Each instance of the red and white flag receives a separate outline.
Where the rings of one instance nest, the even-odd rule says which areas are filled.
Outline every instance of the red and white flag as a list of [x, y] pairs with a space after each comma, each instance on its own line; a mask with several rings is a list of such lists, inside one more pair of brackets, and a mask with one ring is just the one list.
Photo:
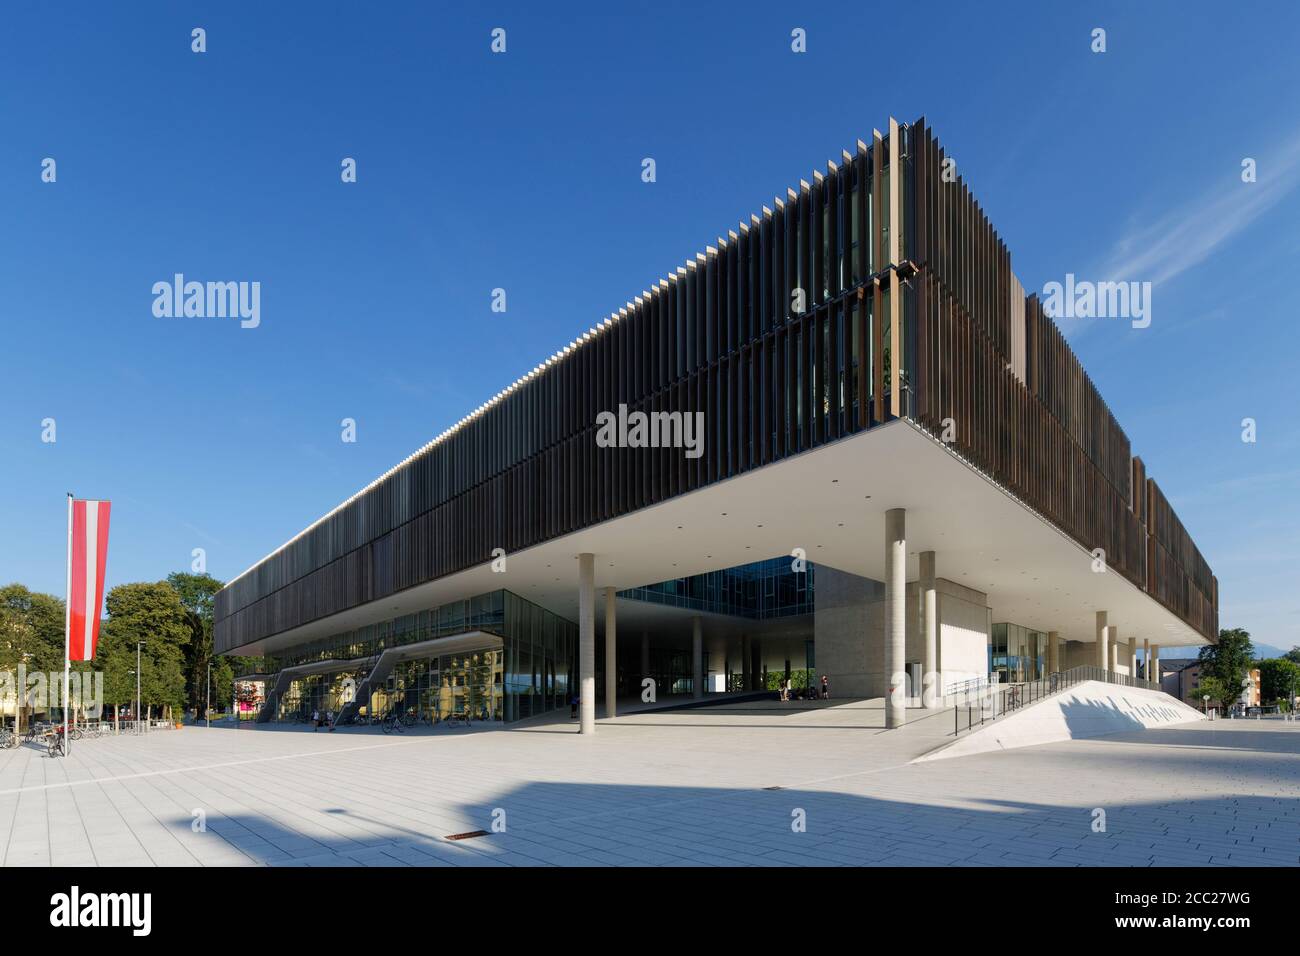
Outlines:
[[69, 536], [68, 632], [67, 638], [68, 660], [84, 661], [94, 659], [100, 627], [100, 611], [103, 600], [111, 502], [72, 499], [70, 503]]

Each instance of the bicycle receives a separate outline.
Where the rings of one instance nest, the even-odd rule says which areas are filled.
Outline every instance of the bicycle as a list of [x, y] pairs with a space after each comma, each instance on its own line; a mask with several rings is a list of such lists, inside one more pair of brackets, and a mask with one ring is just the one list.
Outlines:
[[383, 718], [381, 728], [384, 734], [389, 734], [395, 731], [399, 733], [404, 733], [405, 729], [400, 715], [395, 714], [390, 717], [387, 716]]
[[63, 737], [62, 733], [56, 732], [51, 732], [47, 734], [47, 756], [52, 757], [62, 757], [66, 756]]

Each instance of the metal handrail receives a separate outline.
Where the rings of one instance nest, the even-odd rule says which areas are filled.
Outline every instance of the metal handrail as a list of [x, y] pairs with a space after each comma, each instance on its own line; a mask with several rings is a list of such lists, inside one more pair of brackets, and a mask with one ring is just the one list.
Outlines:
[[968, 693], [992, 684], [986, 676], [957, 682], [948, 685], [944, 692], [944, 697]]
[[[963, 732], [960, 721], [962, 705], [965, 705], [967, 720], [965, 730], [993, 721], [1011, 712], [1039, 701], [1085, 681], [1096, 681], [1131, 687], [1160, 690], [1154, 683], [1121, 674], [1093, 665], [1080, 665], [1063, 672], [1056, 672], [1033, 681], [1008, 684], [1003, 691], [1001, 685], [989, 684], [974, 693], [966, 692], [964, 701], [954, 702], [954, 737]], [[979, 719], [976, 723], [977, 709]]]

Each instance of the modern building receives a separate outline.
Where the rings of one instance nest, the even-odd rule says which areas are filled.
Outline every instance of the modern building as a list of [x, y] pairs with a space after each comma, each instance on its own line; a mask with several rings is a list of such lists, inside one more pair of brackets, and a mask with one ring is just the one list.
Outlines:
[[216, 643], [220, 653], [262, 656], [266, 719], [288, 718], [324, 695], [350, 712], [405, 707], [519, 719], [563, 707], [578, 693], [583, 732], [595, 731], [598, 699], [607, 714], [651, 679], [658, 695], [753, 689], [788, 671], [827, 674], [836, 696], [888, 697], [888, 726], [971, 680], [1023, 680], [1085, 664], [1136, 677], [1139, 647], [1158, 666], [1159, 647], [1208, 643], [1217, 635], [1217, 580], [1044, 307], [1016, 278], [1009, 252], [924, 122], [893, 122], [750, 217], [232, 581], [216, 598]]

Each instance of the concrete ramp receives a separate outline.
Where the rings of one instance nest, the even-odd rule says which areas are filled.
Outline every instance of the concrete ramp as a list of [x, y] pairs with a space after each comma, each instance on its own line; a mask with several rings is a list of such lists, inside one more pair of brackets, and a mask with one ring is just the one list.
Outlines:
[[976, 728], [918, 758], [915, 762], [976, 754], [1068, 740], [1100, 737], [1105, 735], [1204, 720], [1202, 713], [1164, 692], [1097, 681], [1085, 681], [980, 728]]

